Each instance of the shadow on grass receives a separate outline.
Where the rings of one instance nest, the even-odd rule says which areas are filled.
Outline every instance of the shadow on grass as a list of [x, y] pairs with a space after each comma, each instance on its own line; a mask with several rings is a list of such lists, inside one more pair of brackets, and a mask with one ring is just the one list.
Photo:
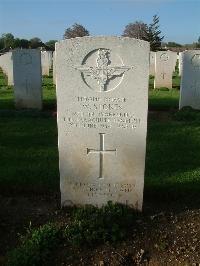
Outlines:
[[15, 108], [15, 106], [14, 99], [10, 100], [12, 99], [0, 99], [0, 110], [5, 110], [9, 109], [14, 110]]
[[44, 99], [43, 102], [43, 109], [44, 111], [48, 110], [51, 111], [49, 110], [54, 111], [56, 112], [57, 108], [56, 100], [53, 99], [47, 100]]
[[179, 212], [187, 208], [192, 209], [196, 209], [200, 207], [200, 196], [199, 198], [200, 190], [200, 181], [195, 181], [197, 182], [191, 182], [180, 184], [166, 184], [162, 186], [160, 185], [148, 186], [150, 185], [145, 185], [144, 194], [143, 210], [147, 210], [153, 212], [156, 210], [172, 211]]
[[175, 89], [171, 89], [171, 90], [163, 88], [164, 89], [161, 89], [149, 90], [149, 110], [152, 111], [167, 111], [178, 110], [179, 102], [179, 91]]
[[150, 119], [148, 129], [146, 163], [145, 182], [145, 202], [152, 201], [161, 201], [166, 202], [170, 205], [175, 207], [175, 205], [181, 205], [199, 206], [200, 202], [199, 196], [200, 192], [200, 132], [199, 121], [191, 122], [170, 120], [166, 123], [151, 120]]
[[[166, 121], [161, 121], [149, 118], [147, 145], [145, 179], [144, 204], [156, 206], [162, 204], [170, 206], [180, 208], [180, 205], [189, 205], [195, 207], [199, 206], [200, 180], [200, 118], [199, 113], [193, 112], [191, 121], [187, 121], [189, 109], [186, 114], [182, 113], [182, 120], [180, 119], [181, 115], [174, 116]], [[0, 192], [5, 193], [46, 193], [50, 192], [59, 193], [59, 179], [57, 137], [57, 130], [56, 119], [52, 117], [50, 112], [43, 112], [11, 111], [8, 113], [0, 113]]]
[[58, 151], [57, 146], [57, 133], [56, 118], [50, 117], [49, 113], [20, 111], [18, 112], [0, 114], [0, 151], [1, 149], [0, 158], [0, 189], [1, 193], [17, 192], [30, 193], [54, 191], [59, 189]]

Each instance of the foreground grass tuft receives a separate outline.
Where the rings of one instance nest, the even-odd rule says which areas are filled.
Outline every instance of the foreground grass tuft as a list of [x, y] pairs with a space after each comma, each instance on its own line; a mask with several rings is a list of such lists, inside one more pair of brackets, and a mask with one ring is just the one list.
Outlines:
[[113, 204], [109, 201], [106, 205], [99, 209], [95, 207], [91, 206], [75, 209], [73, 216], [73, 221], [70, 225], [66, 227], [65, 231], [65, 235], [71, 244], [77, 246], [86, 245], [91, 246], [107, 242], [113, 242], [121, 240], [125, 238], [128, 234], [128, 232], [133, 225], [134, 217], [135, 219], [136, 213], [129, 207], [124, 205], [118, 204]]
[[49, 265], [49, 260], [53, 261], [53, 250], [55, 250], [61, 245], [65, 246], [68, 245], [81, 247], [81, 245], [88, 246], [102, 244], [105, 242], [115, 242], [124, 239], [128, 236], [133, 225], [136, 214], [130, 207], [120, 204], [113, 204], [112, 202], [108, 202], [104, 207], [100, 208], [92, 206], [88, 206], [80, 208], [74, 208], [72, 212], [71, 224], [65, 224], [61, 226], [53, 224], [47, 224], [36, 229], [27, 231], [27, 235], [22, 238], [20, 246], [9, 253], [7, 266], [32, 266]]
[[26, 236], [22, 238], [22, 241], [21, 246], [10, 252], [7, 265], [10, 266], [20, 266], [47, 265], [50, 258], [49, 256], [50, 256], [52, 250], [57, 247], [61, 240], [61, 230], [56, 225], [52, 224], [47, 224], [45, 225], [40, 227], [40, 228], [32, 230], [28, 230]]

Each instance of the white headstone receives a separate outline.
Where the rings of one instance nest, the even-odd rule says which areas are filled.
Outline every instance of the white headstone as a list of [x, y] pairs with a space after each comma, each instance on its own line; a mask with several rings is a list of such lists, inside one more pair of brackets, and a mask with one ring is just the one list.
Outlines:
[[56, 57], [55, 54], [55, 50], [53, 53], [53, 84], [56, 84], [56, 62], [55, 61]]
[[155, 52], [151, 51], [150, 54], [150, 67], [149, 74], [154, 76], [155, 74]]
[[171, 56], [173, 57], [173, 63], [174, 67], [173, 70], [174, 72], [176, 68], [177, 58], [177, 53], [175, 52], [171, 52]]
[[56, 72], [59, 150], [61, 189], [61, 197], [62, 205], [72, 205], [91, 204], [100, 206], [110, 201], [127, 204], [136, 209], [142, 210], [146, 140], [148, 93], [149, 65], [149, 43], [137, 39], [118, 37], [84, 37], [66, 40], [56, 43], [56, 68], [60, 70]]
[[183, 58], [182, 60], [183, 54], [183, 52], [180, 52], [179, 55], [179, 76], [183, 75], [182, 74], [182, 62]]
[[172, 77], [174, 69], [174, 57], [173, 52], [169, 51], [158, 51], [160, 52], [156, 52], [155, 67], [155, 71], [154, 88], [158, 88], [163, 87], [172, 88]]
[[14, 86], [15, 102], [16, 108], [31, 108], [42, 109], [42, 92], [41, 69], [41, 62], [40, 51], [36, 49], [22, 49], [13, 51], [14, 77]]
[[46, 75], [49, 76], [49, 70], [51, 69], [52, 65], [52, 52], [46, 51], [41, 51], [41, 59], [42, 71], [42, 75]]
[[0, 56], [0, 66], [2, 69], [5, 75], [6, 73], [8, 80], [8, 85], [13, 85], [13, 65], [12, 52], [8, 52]]
[[52, 69], [53, 65], [53, 52], [52, 51], [48, 51], [49, 63], [49, 69]]
[[185, 106], [189, 106], [195, 109], [196, 109], [200, 110], [200, 50], [191, 50], [189, 51], [185, 51], [182, 56], [183, 64], [182, 77], [181, 81], [180, 98], [179, 107], [180, 109]]

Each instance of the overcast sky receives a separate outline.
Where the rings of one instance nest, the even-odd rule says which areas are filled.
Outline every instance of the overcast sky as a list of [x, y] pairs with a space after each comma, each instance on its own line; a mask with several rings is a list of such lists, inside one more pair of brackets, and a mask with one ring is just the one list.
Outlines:
[[91, 35], [121, 35], [126, 25], [137, 20], [142, 21], [146, 23], [150, 23], [154, 14], [158, 14], [160, 18], [160, 29], [165, 37], [164, 41], [174, 41], [180, 43], [189, 43], [197, 41], [200, 34], [200, 0], [111, 0], [37, 0], [0, 0], [0, 35], [3, 33], [11, 33], [16, 37], [29, 39], [33, 37], [39, 37], [45, 42], [51, 39], [59, 40], [63, 38], [64, 30], [76, 22], [81, 24], [87, 28]]

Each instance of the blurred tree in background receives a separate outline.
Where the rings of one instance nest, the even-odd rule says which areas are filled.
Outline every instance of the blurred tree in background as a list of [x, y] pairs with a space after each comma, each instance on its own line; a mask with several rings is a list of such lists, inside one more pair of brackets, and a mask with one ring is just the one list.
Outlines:
[[145, 23], [141, 21], [137, 21], [133, 23], [129, 23], [125, 28], [123, 33], [122, 36], [125, 36], [138, 39], [144, 40], [150, 42], [150, 47], [151, 51], [156, 51], [161, 49], [161, 44], [164, 37], [165, 36], [161, 36], [161, 32], [159, 28], [160, 27], [159, 22], [159, 17], [156, 15], [153, 16], [153, 22], [148, 25]]
[[68, 39], [78, 37], [89, 36], [89, 31], [83, 26], [79, 24], [76, 23], [74, 24], [70, 27], [66, 29], [64, 34], [63, 37], [64, 39]]

